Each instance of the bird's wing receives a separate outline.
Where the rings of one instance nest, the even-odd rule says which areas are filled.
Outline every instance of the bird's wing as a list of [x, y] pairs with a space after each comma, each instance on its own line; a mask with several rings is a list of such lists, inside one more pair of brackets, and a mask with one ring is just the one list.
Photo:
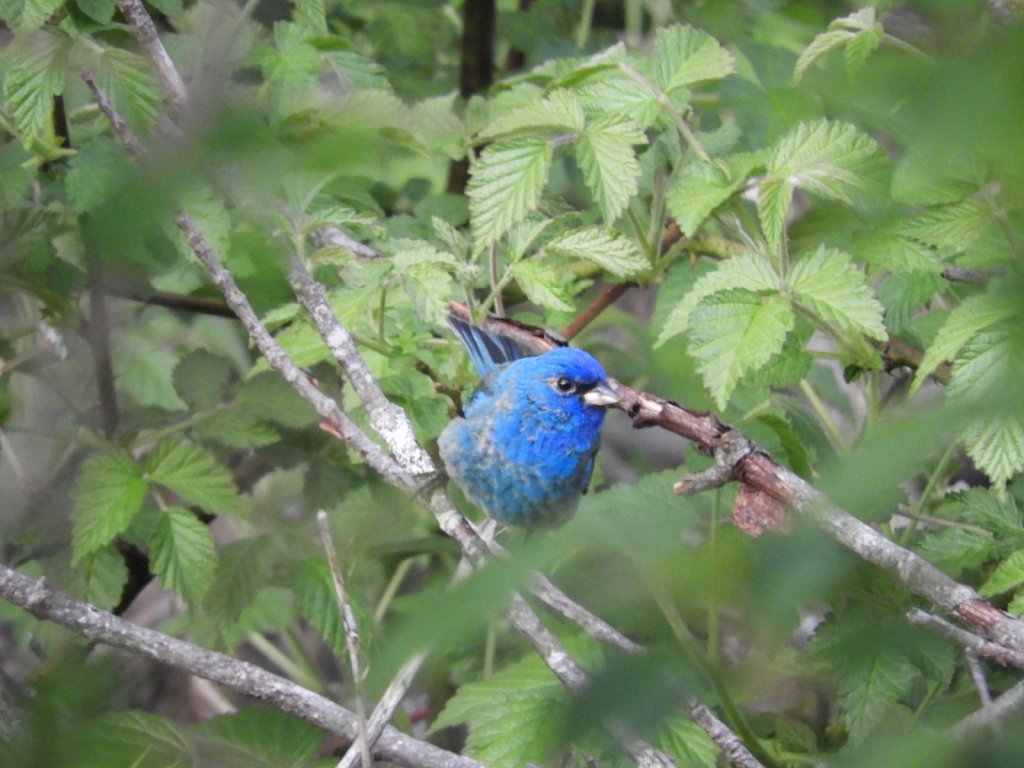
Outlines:
[[509, 338], [489, 333], [456, 317], [448, 315], [448, 324], [458, 336], [467, 350], [479, 375], [484, 378], [490, 371], [503, 364], [527, 356], [525, 352]]

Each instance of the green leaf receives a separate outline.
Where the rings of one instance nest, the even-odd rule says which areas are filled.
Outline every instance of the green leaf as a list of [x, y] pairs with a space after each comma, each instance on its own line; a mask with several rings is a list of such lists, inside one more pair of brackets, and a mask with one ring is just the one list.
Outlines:
[[274, 540], [268, 535], [244, 538], [219, 547], [215, 579], [204, 602], [210, 613], [223, 621], [235, 621], [250, 605], [262, 589], [266, 587], [277, 564], [278, 558]]
[[1016, 415], [1008, 415], [979, 417], [973, 420], [966, 426], [961, 435], [965, 450], [978, 468], [986, 473], [995, 487], [1002, 487], [1013, 477], [1024, 469], [1024, 422]]
[[956, 578], [964, 571], [977, 568], [992, 557], [996, 549], [996, 543], [991, 533], [957, 528], [952, 528], [925, 535], [916, 549], [927, 560]]
[[104, 610], [113, 609], [120, 602], [124, 587], [128, 580], [128, 569], [122, 556], [113, 545], [106, 545], [95, 551], [79, 562], [79, 569], [85, 584], [83, 598], [92, 605]]
[[800, 188], [818, 196], [847, 203], [853, 203], [853, 194], [866, 188], [870, 175], [881, 165], [885, 155], [876, 142], [849, 124], [821, 120], [809, 123], [802, 123], [783, 137], [771, 148], [766, 161], [767, 176], [760, 186], [759, 212], [770, 243], [775, 246], [780, 242], [785, 213], [794, 188]]
[[953, 358], [967, 342], [980, 332], [993, 325], [1010, 317], [1019, 310], [1016, 301], [988, 294], [979, 294], [965, 299], [950, 312], [940, 331], [936, 334], [935, 341], [927, 348], [913, 380], [909, 393], [913, 395], [933, 371], [942, 363]]
[[343, 85], [350, 89], [360, 89], [390, 91], [391, 86], [386, 77], [384, 68], [372, 60], [352, 51], [326, 51], [324, 57]]
[[787, 301], [780, 295], [763, 296], [744, 290], [730, 290], [717, 293], [704, 299], [693, 312], [690, 319], [688, 350], [697, 362], [697, 368], [719, 407], [724, 409], [733, 390], [743, 375], [764, 365], [781, 350], [787, 335], [795, 323], [795, 317]]
[[346, 634], [331, 576], [326, 564], [321, 560], [305, 561], [296, 570], [293, 580], [293, 587], [296, 596], [298, 610], [339, 658], [347, 658]]
[[711, 213], [741, 188], [752, 170], [763, 162], [763, 153], [742, 153], [722, 158], [715, 164], [698, 161], [688, 163], [679, 169], [666, 195], [666, 202], [669, 210], [684, 234], [692, 236]]
[[952, 249], [959, 252], [964, 250], [981, 236], [995, 222], [995, 213], [990, 205], [976, 199], [965, 199], [958, 202], [931, 207], [920, 213], [900, 228], [900, 232], [905, 236], [934, 247]]
[[857, 72], [871, 52], [879, 46], [884, 38], [884, 29], [876, 19], [875, 8], [870, 6], [861, 9], [850, 15], [833, 21], [826, 32], [819, 34], [801, 54], [795, 67], [792, 81], [794, 85], [798, 83], [809, 66], [832, 50], [845, 43], [847, 68], [850, 73]]
[[147, 490], [147, 485], [138, 466], [130, 456], [117, 452], [107, 452], [92, 457], [84, 463], [74, 493], [75, 503], [72, 515], [73, 527], [72, 542], [74, 564], [109, 543], [120, 533], [126, 530], [140, 509]]
[[[64, 91], [66, 60], [70, 46], [67, 37], [49, 31], [41, 30], [37, 32], [17, 36], [4, 53], [4, 60], [7, 70], [3, 79], [3, 97], [18, 132], [22, 146], [29, 152], [34, 142], [52, 133], [51, 115], [54, 105], [53, 97]], [[42, 6], [37, 6], [42, 11], [47, 10]], [[40, 23], [48, 16], [48, 11]]]
[[230, 472], [200, 446], [180, 441], [170, 440], [159, 442], [146, 459], [145, 476], [150, 482], [165, 486], [180, 496], [185, 503], [196, 505], [213, 514], [244, 514], [244, 510], [237, 497], [237, 492]]
[[327, 23], [325, 13], [324, 0], [297, 0], [293, 12], [293, 18], [296, 24], [314, 35], [324, 36], [328, 34]]
[[857, 237], [851, 250], [859, 257], [872, 264], [888, 270], [900, 272], [924, 272], [939, 273], [947, 266], [937, 252], [923, 244], [887, 228], [870, 231]]
[[282, 439], [281, 433], [267, 420], [271, 415], [248, 406], [235, 404], [226, 408], [219, 409], [200, 419], [193, 427], [196, 434], [203, 439], [219, 443], [228, 447], [244, 449], [268, 446], [278, 442]]
[[606, 224], [611, 225], [628, 205], [630, 199], [637, 193], [641, 169], [633, 149], [634, 145], [646, 144], [646, 138], [629, 116], [618, 114], [613, 114], [596, 119], [588, 125], [576, 142], [576, 154], [578, 163], [588, 187], [600, 207]]
[[700, 278], [677, 306], [671, 310], [654, 346], [659, 346], [674, 336], [685, 331], [689, 327], [690, 315], [698, 304], [706, 297], [718, 292], [737, 288], [755, 292], [763, 291], [778, 292], [781, 287], [781, 281], [768, 260], [759, 254], [751, 253], [725, 260], [715, 271]]
[[171, 507], [162, 511], [150, 544], [151, 565], [154, 573], [165, 587], [177, 593], [191, 605], [196, 605], [208, 591], [213, 582], [217, 561], [213, 538], [207, 527], [189, 510], [178, 507]]
[[175, 367], [172, 378], [174, 386], [178, 394], [193, 410], [208, 410], [221, 403], [225, 396], [226, 390], [232, 376], [231, 362], [200, 348], [186, 355]]
[[187, 406], [178, 396], [172, 382], [173, 371], [178, 361], [176, 352], [154, 344], [152, 338], [148, 338], [144, 329], [127, 329], [113, 338], [113, 365], [119, 390], [130, 395], [137, 405], [158, 407], [168, 411], [183, 411]]
[[80, 10], [95, 21], [101, 24], [107, 24], [112, 20], [116, 7], [116, 0], [75, 0], [75, 3]]
[[317, 751], [323, 740], [322, 732], [312, 725], [293, 716], [272, 708], [264, 707], [248, 707], [235, 713], [214, 717], [196, 724], [195, 730], [202, 736], [195, 765], [256, 768], [303, 768], [320, 763], [315, 759]]
[[491, 120], [478, 132], [477, 137], [479, 141], [492, 141], [498, 139], [508, 139], [518, 136], [546, 137], [553, 134], [578, 134], [584, 127], [584, 113], [578, 96], [572, 91], [561, 89], [554, 91], [542, 99], [497, 116]]
[[620, 276], [633, 275], [646, 269], [649, 265], [633, 241], [613, 231], [596, 228], [587, 228], [567, 232], [548, 242], [545, 247], [546, 251], [594, 262], [613, 274]]
[[63, 5], [63, 0], [0, 0], [0, 16], [11, 29], [19, 32], [35, 30], [44, 25], [54, 12]]
[[1024, 583], [1024, 550], [1017, 550], [1007, 556], [979, 589], [980, 594], [987, 597], [993, 597], [1009, 591], [1018, 587]]
[[684, 717], [675, 717], [658, 727], [653, 745], [664, 751], [676, 760], [679, 766], [702, 766], [706, 768], [714, 768], [720, 750], [703, 729], [692, 720]]
[[464, 684], [448, 702], [431, 727], [435, 729], [466, 723], [470, 729], [465, 748], [467, 755], [493, 768], [517, 768], [530, 763], [547, 764], [553, 749], [557, 746], [566, 694], [564, 689], [537, 656], [532, 655], [504, 668], [485, 681]]
[[883, 651], [871, 655], [857, 674], [844, 677], [840, 682], [839, 694], [842, 713], [848, 729], [851, 743], [860, 744], [866, 740], [876, 726], [882, 721], [892, 704], [909, 691], [917, 671], [905, 656]]
[[80, 214], [94, 209], [111, 198], [123, 184], [132, 167], [123, 150], [113, 140], [99, 139], [79, 147], [73, 157], [69, 159], [66, 185], [71, 213]]
[[479, 247], [495, 241], [511, 227], [522, 221], [538, 204], [552, 158], [552, 147], [545, 141], [534, 138], [491, 145], [481, 155], [474, 167], [467, 191], [469, 197], [474, 236]]
[[573, 307], [569, 300], [568, 292], [552, 268], [534, 261], [522, 260], [512, 265], [509, 271], [529, 299], [535, 303], [545, 307], [562, 311], [571, 311]]
[[689, 26], [675, 25], [659, 29], [655, 40], [655, 62], [657, 83], [665, 93], [700, 82], [726, 77], [734, 71], [734, 57], [708, 34]]
[[602, 71], [600, 76], [580, 86], [580, 92], [587, 114], [597, 116], [627, 115], [641, 130], [651, 126], [660, 114], [662, 107], [656, 96], [641, 84], [617, 70]]
[[80, 755], [103, 755], [102, 763], [109, 766], [183, 766], [191, 764], [193, 748], [190, 741], [173, 721], [157, 715], [139, 711], [122, 711], [102, 714], [88, 721], [79, 723], [76, 729], [77, 740], [75, 748]]
[[120, 114], [130, 120], [137, 120], [146, 127], [154, 123], [162, 108], [163, 94], [160, 86], [152, 72], [148, 59], [124, 49], [104, 46], [98, 49], [88, 48], [97, 84], [110, 99]]
[[860, 333], [880, 341], [887, 340], [887, 333], [882, 320], [883, 310], [867, 284], [863, 274], [855, 265], [849, 255], [822, 245], [812, 254], [797, 261], [788, 275], [786, 281], [797, 302], [840, 333]]

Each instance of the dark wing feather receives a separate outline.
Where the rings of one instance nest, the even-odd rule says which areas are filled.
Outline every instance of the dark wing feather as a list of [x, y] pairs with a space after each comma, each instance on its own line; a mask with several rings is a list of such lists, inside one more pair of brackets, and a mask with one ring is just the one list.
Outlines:
[[509, 338], [489, 333], [450, 314], [447, 319], [450, 326], [460, 339], [467, 350], [478, 373], [482, 377], [498, 366], [526, 356], [525, 352]]

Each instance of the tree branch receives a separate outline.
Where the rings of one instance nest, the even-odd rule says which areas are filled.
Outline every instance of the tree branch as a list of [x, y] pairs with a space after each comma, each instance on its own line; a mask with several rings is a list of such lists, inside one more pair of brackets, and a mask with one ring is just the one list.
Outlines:
[[701, 727], [717, 746], [722, 750], [723, 754], [730, 763], [738, 768], [764, 768], [763, 764], [755, 758], [734, 733], [704, 705], [694, 698], [689, 703], [689, 713], [694, 722]]
[[[49, 588], [44, 580], [34, 580], [0, 564], [0, 597], [27, 610], [39, 619], [54, 622], [93, 641], [120, 648], [220, 684], [237, 692], [261, 700], [330, 732], [353, 740], [357, 732], [356, 717], [352, 712], [317, 694], [257, 666], [129, 622]], [[376, 746], [377, 753], [383, 758], [410, 766], [437, 768], [483, 768], [478, 762], [413, 738], [389, 727], [385, 728]]]
[[118, 0], [118, 6], [142, 47], [146, 51], [154, 65], [166, 95], [176, 108], [183, 106], [187, 99], [187, 89], [174, 63], [159, 37], [155, 24], [140, 0]]

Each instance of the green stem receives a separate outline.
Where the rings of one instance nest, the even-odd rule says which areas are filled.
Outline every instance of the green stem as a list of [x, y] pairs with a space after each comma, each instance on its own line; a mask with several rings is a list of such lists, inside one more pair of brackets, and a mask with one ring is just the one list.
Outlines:
[[718, 698], [728, 724], [752, 754], [767, 768], [777, 768], [777, 763], [764, 747], [734, 702], [720, 677], [701, 652], [700, 645], [686, 626], [674, 603], [657, 588], [652, 586], [652, 593], [683, 652], [708, 680]]
[[906, 546], [916, 530], [918, 520], [923, 520], [927, 517], [925, 513], [926, 508], [940, 483], [945, 479], [948, 466], [956, 452], [958, 445], [954, 440], [942, 455], [929, 477], [912, 513], [908, 515], [911, 519], [911, 523], [902, 531], [899, 542], [902, 546]]
[[849, 453], [849, 446], [828, 414], [823, 404], [805, 378], [800, 381], [800, 389], [804, 394], [821, 423], [833, 440], [837, 448], [843, 453]]
[[902, 51], [910, 54], [922, 61], [929, 64], [934, 63], [934, 60], [927, 54], [913, 45], [901, 39], [885, 33], [883, 38], [885, 42]]
[[488, 680], [493, 676], [495, 664], [497, 636], [496, 627], [496, 622], [493, 620], [488, 623], [488, 630], [485, 643], [485, 648], [482, 675], [482, 680]]
[[593, 12], [597, 0], [584, 0], [581, 11], [581, 16], [579, 24], [577, 28], [575, 42], [577, 50], [584, 50], [588, 39], [592, 24]]
[[373, 622], [375, 625], [381, 622], [389, 607], [391, 602], [407, 575], [415, 559], [411, 557], [404, 559], [399, 563], [394, 572], [378, 602], [373, 615]]
[[268, 660], [282, 671], [288, 677], [297, 683], [311, 690], [317, 691], [322, 690], [316, 676], [309, 673], [302, 664], [296, 662], [262, 634], [258, 633], [251, 633], [247, 638], [248, 642]]
[[647, 258], [649, 264], [654, 265], [656, 261], [656, 256], [650, 242], [644, 233], [641, 223], [631, 208], [627, 207], [625, 213], [634, 231], [635, 236], [643, 252]]
[[[710, 665], [717, 668], [720, 660], [719, 655], [720, 644], [719, 639], [719, 615], [717, 599], [714, 590], [710, 590], [707, 600], [707, 658]], [[708, 545], [712, 561], [717, 562], [718, 527], [721, 516], [722, 497], [721, 488], [715, 488], [712, 506], [711, 523], [708, 535]]]

